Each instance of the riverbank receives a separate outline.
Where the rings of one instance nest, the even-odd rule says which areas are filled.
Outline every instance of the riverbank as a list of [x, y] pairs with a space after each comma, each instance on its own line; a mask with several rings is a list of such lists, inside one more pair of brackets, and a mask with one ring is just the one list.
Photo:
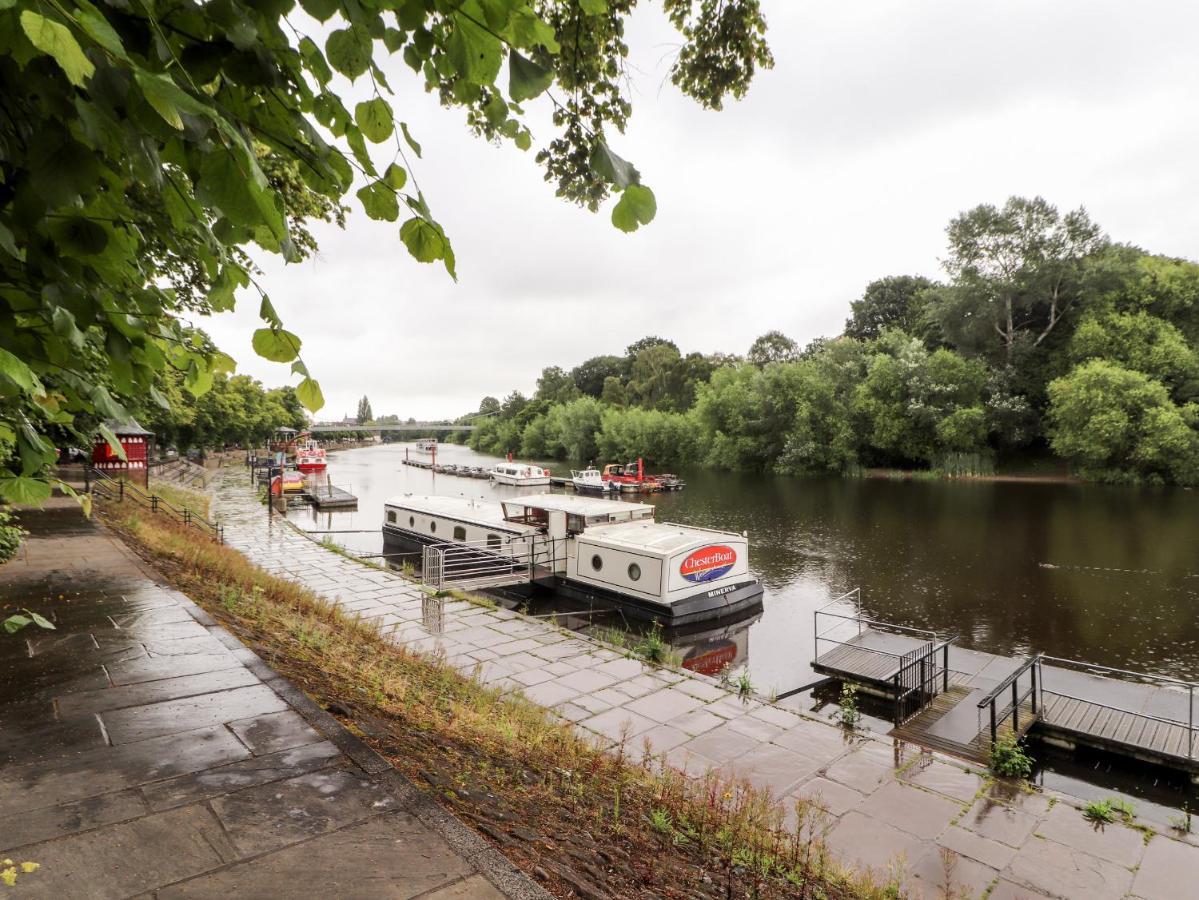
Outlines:
[[[0, 869], [0, 883], [25, 897], [154, 897], [275, 896], [281, 883], [299, 882], [314, 896], [528, 898], [547, 896], [495, 851], [394, 772], [386, 762], [134, 554], [112, 531], [86, 519], [73, 499], [55, 498], [42, 510], [20, 510], [20, 520], [29, 533], [17, 558], [0, 568], [0, 606], [32, 610], [54, 625], [53, 631], [31, 624], [13, 635], [0, 634]], [[167, 519], [147, 513], [156, 531]], [[187, 540], [206, 542], [190, 531]]]
[[[639, 764], [648, 749], [630, 735], [597, 742], [593, 733], [579, 733], [518, 694], [485, 685], [437, 656], [413, 653], [381, 632], [382, 623], [339, 604], [326, 603], [310, 590], [253, 566], [234, 550], [205, 542], [165, 520], [147, 517], [115, 504], [104, 507], [105, 515], [171, 578], [280, 671], [284, 672], [410, 777], [421, 782], [448, 808], [469, 820], [515, 862], [557, 893], [596, 897], [649, 891], [655, 896], [882, 896], [883, 888], [830, 864], [815, 827], [821, 812], [813, 805], [798, 802], [788, 811], [764, 788], [716, 771], [691, 781], [667, 766]], [[490, 619], [513, 624], [515, 615], [471, 606], [476, 629]], [[447, 614], [421, 602], [422, 621]], [[540, 658], [541, 666], [565, 665]]]

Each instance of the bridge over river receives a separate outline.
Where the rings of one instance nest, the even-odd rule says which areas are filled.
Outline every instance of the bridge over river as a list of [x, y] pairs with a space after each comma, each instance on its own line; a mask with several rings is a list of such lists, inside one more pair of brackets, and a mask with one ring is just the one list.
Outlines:
[[434, 432], [471, 432], [477, 429], [475, 425], [431, 423], [413, 423], [385, 424], [371, 423], [359, 425], [353, 424], [322, 423], [309, 426], [306, 430], [314, 434], [323, 433], [340, 433], [352, 431], [383, 432], [406, 432], [422, 434], [428, 434]]

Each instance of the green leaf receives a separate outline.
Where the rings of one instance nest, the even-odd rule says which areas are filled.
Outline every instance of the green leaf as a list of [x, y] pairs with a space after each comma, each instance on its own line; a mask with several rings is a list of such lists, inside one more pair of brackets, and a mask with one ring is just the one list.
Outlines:
[[656, 213], [656, 200], [652, 191], [647, 187], [635, 183], [625, 188], [612, 212], [611, 219], [614, 226], [627, 233], [635, 232], [639, 227], [652, 221]]
[[92, 256], [102, 253], [107, 247], [109, 240], [109, 233], [103, 226], [84, 216], [72, 216], [54, 223], [53, 230], [55, 240], [61, 249], [71, 251], [75, 254]]
[[372, 50], [372, 43], [369, 31], [360, 25], [353, 25], [348, 28], [335, 31], [330, 35], [326, 43], [326, 56], [330, 65], [337, 71], [348, 77], [352, 81], [367, 71], [371, 62]]
[[124, 448], [115, 434], [108, 425], [104, 423], [100, 423], [97, 428], [106, 441], [109, 447], [118, 458], [122, 460], [128, 460]]
[[73, 314], [68, 310], [62, 307], [55, 307], [51, 315], [52, 326], [56, 334], [68, 341], [74, 350], [78, 352], [84, 349], [85, 339], [83, 334], [77, 326]]
[[17, 504], [41, 504], [50, 497], [51, 491], [50, 484], [46, 481], [34, 478], [22, 476], [0, 478], [0, 498], [10, 503]]
[[94, 6], [85, 0], [75, 0], [80, 10], [76, 18], [79, 24], [90, 37], [111, 53], [121, 59], [127, 59], [127, 55], [119, 36], [102, 13]]
[[477, 85], [489, 85], [494, 82], [502, 63], [502, 45], [497, 37], [463, 14], [455, 12], [450, 17], [453, 27], [446, 44], [446, 54], [449, 62], [460, 78]]
[[513, 13], [506, 28], [500, 33], [511, 45], [529, 49], [540, 46], [553, 55], [559, 53], [560, 47], [553, 27], [548, 24], [527, 6], [522, 6]]
[[332, 15], [340, 9], [341, 4], [336, 0], [300, 0], [301, 7], [311, 16], [319, 21], [324, 22], [328, 20]]
[[357, 195], [363, 206], [365, 212], [371, 219], [393, 222], [398, 219], [399, 211], [399, 204], [394, 190], [381, 181], [375, 181], [357, 191]]
[[509, 96], [517, 103], [537, 97], [553, 83], [554, 74], [552, 70], [541, 66], [514, 50], [509, 53]]
[[40, 397], [45, 395], [44, 387], [38, 378], [24, 362], [8, 351], [0, 348], [0, 374], [13, 382], [24, 391], [36, 397]]
[[394, 132], [394, 124], [392, 111], [389, 104], [381, 98], [377, 97], [369, 101], [361, 102], [356, 105], [354, 115], [355, 121], [365, 137], [375, 143], [381, 143], [388, 139]]
[[299, 44], [299, 50], [302, 58], [308, 69], [322, 86], [326, 84], [332, 79], [332, 73], [323, 55], [314, 41], [308, 37], [303, 37]]
[[172, 408], [168, 399], [155, 387], [152, 384], [149, 389], [149, 394], [152, 400], [161, 408], [168, 411]]
[[261, 172], [253, 160], [239, 153], [234, 154], [219, 147], [203, 157], [200, 163], [200, 180], [196, 190], [200, 200], [206, 204], [217, 207], [233, 224], [248, 227], [266, 225], [277, 239], [282, 240], [287, 237], [286, 225]]
[[220, 351], [214, 351], [211, 356], [210, 363], [210, 368], [214, 373], [229, 374], [236, 371], [237, 363], [231, 356]]
[[30, 624], [32, 620], [24, 615], [16, 614], [5, 619], [2, 624], [6, 633], [13, 634]]
[[347, 127], [345, 134], [346, 141], [350, 146], [355, 158], [366, 173], [373, 177], [377, 177], [377, 172], [372, 161], [361, 130], [352, 125]]
[[44, 629], [51, 630], [56, 630], [54, 625], [48, 620], [39, 614], [30, 611], [30, 615], [32, 619], [33, 623]]
[[523, 129], [518, 132], [514, 138], [515, 145], [522, 151], [526, 151], [530, 149], [532, 144], [532, 137], [531, 132], [527, 129]]
[[634, 166], [613, 153], [603, 140], [597, 139], [593, 147], [590, 159], [591, 168], [606, 181], [614, 185], [619, 189], [623, 189], [632, 184], [640, 184], [640, 175]]
[[296, 387], [296, 397], [304, 407], [314, 413], [320, 410], [324, 405], [324, 397], [318, 382], [310, 377], [305, 377]]
[[587, 15], [601, 15], [607, 12], [608, 8], [606, 0], [578, 0], [580, 9]]
[[397, 191], [401, 190], [407, 182], [407, 175], [406, 170], [397, 164], [391, 163], [388, 167], [382, 179], [387, 185]]
[[19, 261], [23, 261], [25, 257], [24, 250], [17, 247], [13, 233], [4, 223], [0, 222], [0, 249], [4, 250], [11, 256]]
[[72, 84], [81, 88], [95, 71], [95, 67], [84, 54], [82, 49], [69, 29], [65, 26], [29, 9], [21, 11], [20, 22], [22, 29], [33, 45], [42, 52], [54, 58]]
[[297, 336], [283, 329], [263, 328], [255, 331], [252, 337], [252, 347], [258, 355], [268, 360], [276, 362], [290, 362], [298, 357], [301, 346], [301, 341]]
[[447, 243], [439, 227], [421, 217], [413, 217], [404, 223], [400, 231], [401, 239], [412, 256], [419, 262], [428, 263], [443, 259]]
[[411, 136], [407, 123], [401, 122], [401, 130], [406, 142], [416, 155], [419, 160], [422, 155], [421, 145]]

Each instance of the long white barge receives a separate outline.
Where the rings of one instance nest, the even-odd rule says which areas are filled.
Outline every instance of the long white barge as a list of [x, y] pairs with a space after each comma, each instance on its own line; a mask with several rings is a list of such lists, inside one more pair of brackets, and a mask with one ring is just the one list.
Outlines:
[[659, 619], [669, 626], [736, 616], [761, 603], [763, 588], [749, 573], [746, 535], [655, 521], [653, 505], [575, 495], [542, 493], [495, 502], [448, 496], [399, 496], [386, 501], [383, 528], [385, 553], [412, 552], [434, 547], [472, 562], [466, 569], [478, 573], [494, 568], [489, 561], [527, 560], [528, 584], [538, 583], [574, 599], [615, 603], [635, 617]]

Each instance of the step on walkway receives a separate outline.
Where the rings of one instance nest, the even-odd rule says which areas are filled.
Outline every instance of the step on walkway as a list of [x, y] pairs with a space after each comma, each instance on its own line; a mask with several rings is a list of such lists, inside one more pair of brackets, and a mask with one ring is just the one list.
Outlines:
[[229, 467], [214, 478], [215, 512], [225, 526], [226, 540], [262, 567], [306, 586], [378, 625], [398, 643], [417, 650], [440, 653], [460, 670], [501, 689], [520, 692], [597, 741], [613, 744], [625, 735], [634, 754], [646, 747], [689, 774], [715, 769], [769, 788], [791, 808], [796, 799], [812, 799], [825, 810], [824, 830], [829, 848], [847, 864], [875, 869], [885, 881], [894, 872], [910, 896], [942, 897], [948, 882], [954, 896], [1021, 897], [1199, 899], [1199, 879], [1178, 880], [1176, 872], [1199, 871], [1199, 847], [1158, 833], [1147, 842], [1141, 831], [1118, 825], [1095, 831], [1076, 808], [1047, 792], [1029, 793], [993, 783], [980, 771], [902, 741], [855, 734], [776, 705], [740, 699], [713, 679], [693, 673], [658, 669], [539, 619], [450, 599], [431, 603], [413, 582], [331, 552], [275, 517], [253, 496], [245, 471]]
[[[0, 619], [25, 606], [53, 620], [53, 632], [29, 626], [12, 636], [0, 633], [0, 871], [15, 865], [14, 897], [123, 897], [150, 893], [159, 898], [220, 896], [271, 897], [298, 889], [309, 897], [547, 898], [472, 830], [456, 821], [182, 595], [164, 585], [110, 532], [84, 520], [73, 501], [53, 501], [46, 510], [22, 512], [19, 520], [32, 533], [16, 558], [0, 568]], [[20, 870], [22, 861], [39, 864], [31, 873]]]

